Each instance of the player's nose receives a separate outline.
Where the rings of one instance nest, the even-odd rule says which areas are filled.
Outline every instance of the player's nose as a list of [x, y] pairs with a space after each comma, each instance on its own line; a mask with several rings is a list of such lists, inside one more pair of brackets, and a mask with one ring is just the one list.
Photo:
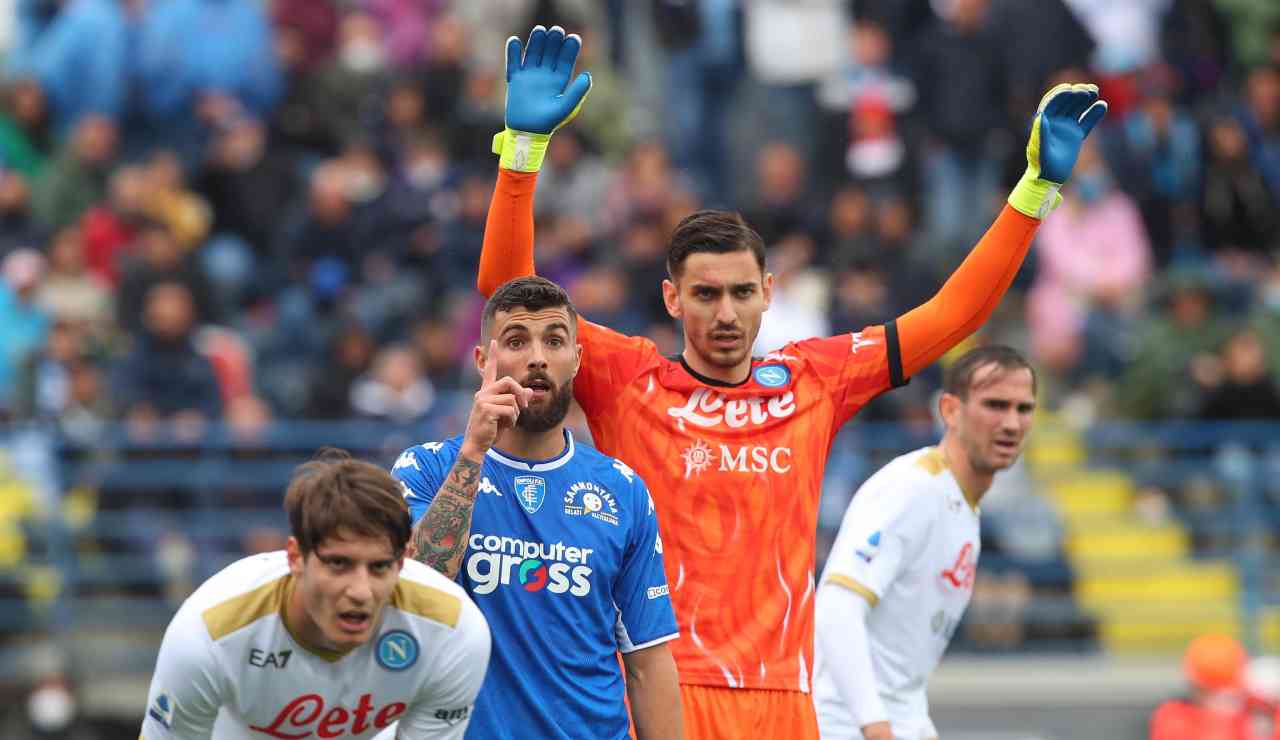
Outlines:
[[717, 303], [716, 321], [724, 325], [737, 325], [737, 312], [731, 297], [726, 295]]
[[371, 579], [370, 575], [362, 569], [357, 569], [357, 572], [351, 578], [347, 585], [345, 592], [345, 596], [358, 605], [362, 605], [372, 600], [373, 594]]

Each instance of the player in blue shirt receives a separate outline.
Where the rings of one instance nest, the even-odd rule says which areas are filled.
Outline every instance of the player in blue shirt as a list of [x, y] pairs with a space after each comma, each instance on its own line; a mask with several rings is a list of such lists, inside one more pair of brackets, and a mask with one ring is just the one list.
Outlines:
[[[483, 377], [463, 436], [410, 448], [401, 455], [391, 472], [401, 481], [414, 519], [414, 557], [462, 583], [490, 624], [495, 647], [466, 738], [585, 738], [611, 740], [629, 737], [624, 691], [629, 698], [639, 740], [681, 738], [683, 731], [676, 667], [666, 643], [679, 635], [669, 596], [654, 506], [644, 483], [626, 464], [576, 443], [564, 424], [582, 351], [576, 341], [577, 315], [565, 291], [545, 278], [523, 277], [502, 286], [485, 304], [482, 335], [488, 349], [475, 348], [475, 362]], [[616, 654], [620, 652], [627, 672], [625, 684]]]

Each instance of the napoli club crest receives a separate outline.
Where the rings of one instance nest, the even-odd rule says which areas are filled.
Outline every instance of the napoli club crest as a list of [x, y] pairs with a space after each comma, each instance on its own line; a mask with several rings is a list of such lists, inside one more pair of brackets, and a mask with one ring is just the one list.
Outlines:
[[542, 477], [534, 476], [518, 476], [514, 478], [515, 496], [523, 508], [530, 514], [536, 513], [541, 507], [545, 498], [546, 490], [546, 482]]

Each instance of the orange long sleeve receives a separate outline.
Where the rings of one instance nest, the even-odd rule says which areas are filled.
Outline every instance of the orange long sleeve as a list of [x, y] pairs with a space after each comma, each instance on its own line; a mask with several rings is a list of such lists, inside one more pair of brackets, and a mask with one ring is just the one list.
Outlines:
[[506, 282], [515, 278], [535, 274], [534, 255], [534, 225], [533, 206], [538, 173], [523, 173], [499, 168], [499, 174], [487, 216], [476, 287], [487, 298]]
[[910, 377], [931, 364], [979, 328], [990, 316], [1010, 285], [1021, 266], [1040, 221], [1025, 215], [1006, 205], [992, 226], [933, 298], [897, 319], [904, 375]]

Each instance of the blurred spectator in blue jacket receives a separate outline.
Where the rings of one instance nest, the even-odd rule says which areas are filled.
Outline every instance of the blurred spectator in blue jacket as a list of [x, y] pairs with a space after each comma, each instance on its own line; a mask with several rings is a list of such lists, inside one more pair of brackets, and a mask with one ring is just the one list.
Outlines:
[[208, 129], [244, 115], [262, 118], [269, 114], [282, 93], [282, 81], [274, 50], [270, 27], [259, 2], [252, 0], [164, 0], [147, 8], [139, 41], [139, 84], [144, 112], [160, 141], [181, 152], [188, 165], [199, 161]]
[[1195, 201], [1199, 192], [1202, 164], [1199, 125], [1191, 113], [1175, 103], [1171, 71], [1159, 70], [1149, 73], [1143, 85], [1137, 107], [1113, 129], [1115, 139], [1110, 160], [1119, 183], [1137, 202], [1152, 243], [1156, 264], [1165, 266], [1180, 248], [1196, 242], [1197, 230]]
[[69, 131], [86, 115], [95, 114], [118, 120], [125, 111], [128, 95], [130, 57], [129, 40], [129, 18], [127, 4], [118, 0], [66, 0], [52, 19], [31, 37], [28, 45], [15, 54], [11, 75], [37, 79], [50, 101], [55, 128], [60, 134]]
[[50, 324], [47, 314], [35, 303], [36, 292], [45, 272], [45, 259], [33, 249], [19, 249], [9, 254], [0, 265], [0, 330], [0, 413], [7, 414], [12, 401], [17, 378], [17, 370], [26, 357], [44, 343]]

